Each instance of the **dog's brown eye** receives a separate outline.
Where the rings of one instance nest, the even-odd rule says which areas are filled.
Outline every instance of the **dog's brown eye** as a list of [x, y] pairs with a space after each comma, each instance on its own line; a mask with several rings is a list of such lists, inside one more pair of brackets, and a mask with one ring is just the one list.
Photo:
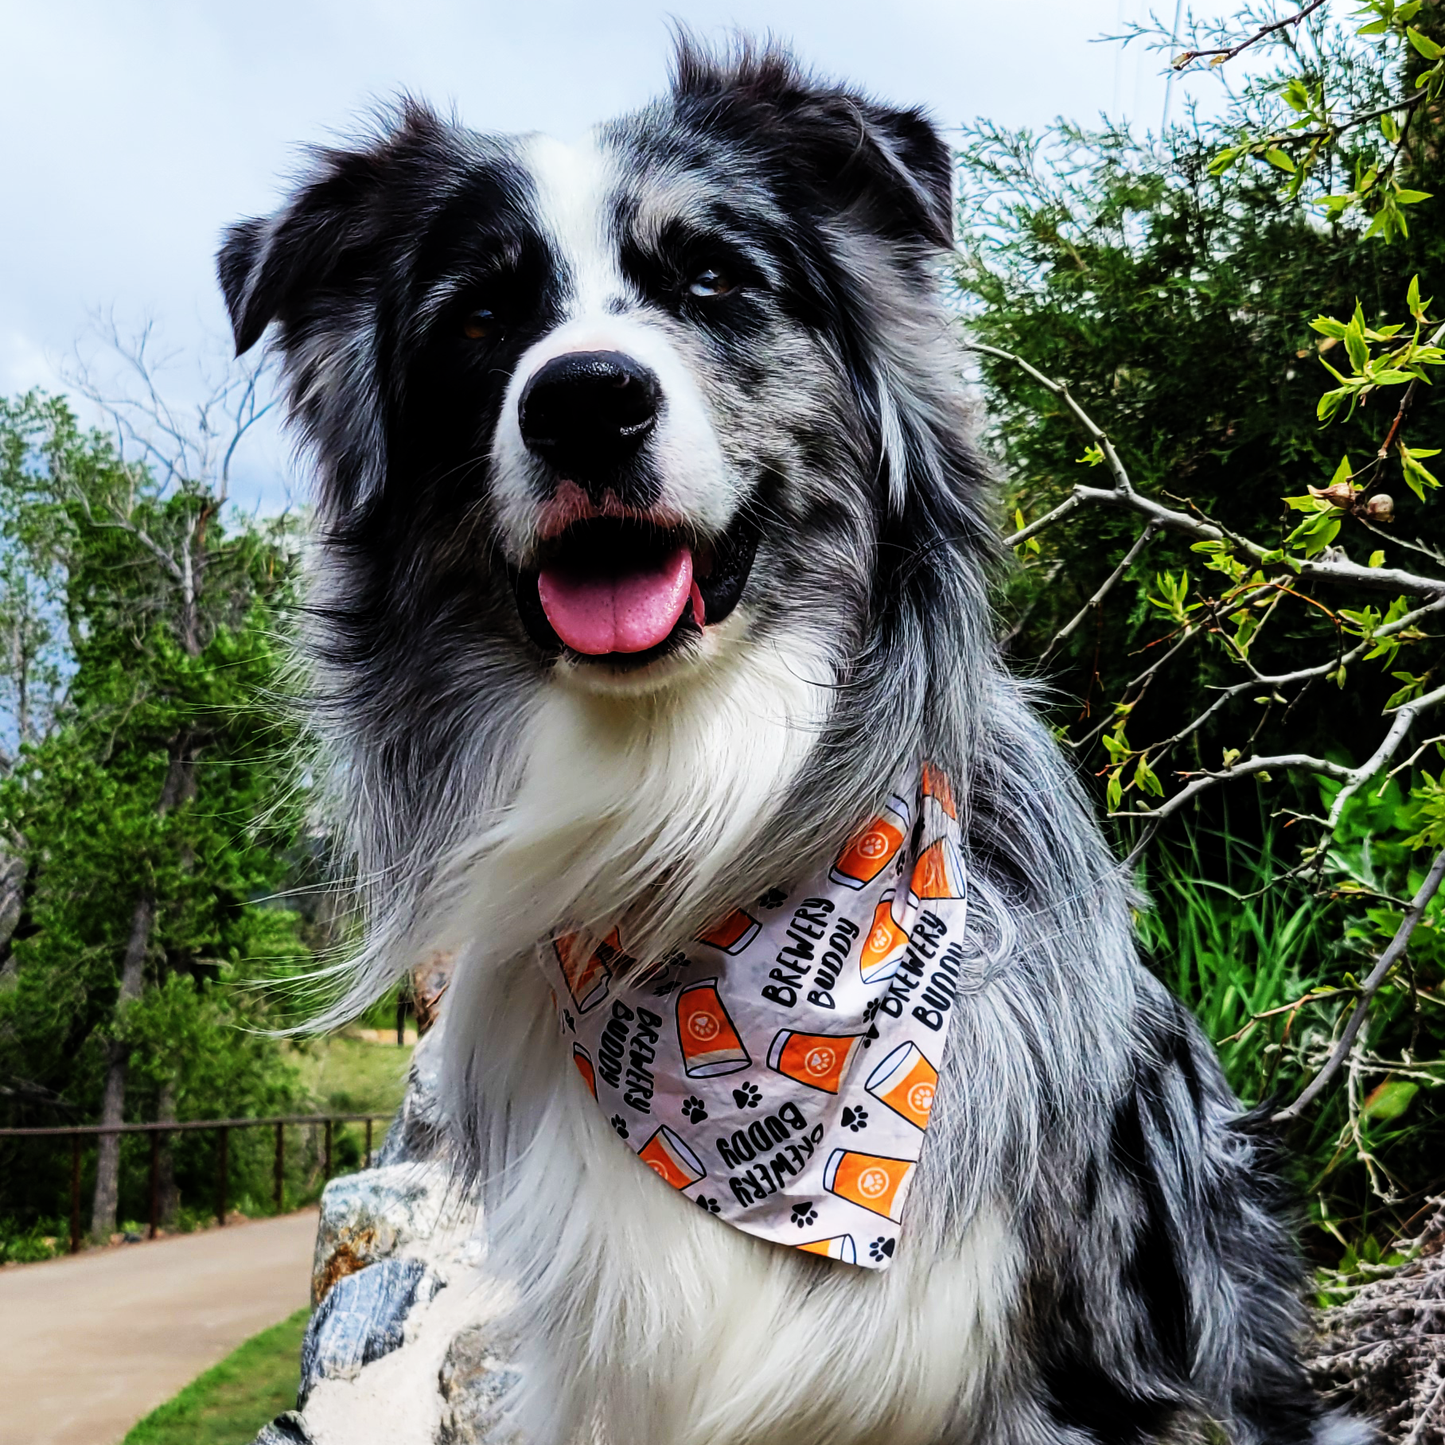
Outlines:
[[485, 339], [493, 334], [497, 326], [496, 318], [490, 310], [485, 308], [477, 308], [466, 317], [463, 323], [463, 332], [466, 337], [475, 340]]
[[690, 294], [699, 297], [714, 297], [726, 294], [733, 289], [733, 284], [727, 276], [714, 268], [707, 268], [695, 274], [688, 287]]

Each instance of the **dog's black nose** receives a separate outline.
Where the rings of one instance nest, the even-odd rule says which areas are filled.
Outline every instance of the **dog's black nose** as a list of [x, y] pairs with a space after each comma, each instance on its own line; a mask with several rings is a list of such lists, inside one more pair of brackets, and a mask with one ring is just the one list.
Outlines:
[[654, 373], [631, 358], [615, 351], [571, 352], [548, 361], [529, 379], [519, 402], [519, 424], [526, 446], [564, 473], [580, 473], [583, 478], [612, 467], [634, 453], [654, 427], [657, 417], [659, 389]]

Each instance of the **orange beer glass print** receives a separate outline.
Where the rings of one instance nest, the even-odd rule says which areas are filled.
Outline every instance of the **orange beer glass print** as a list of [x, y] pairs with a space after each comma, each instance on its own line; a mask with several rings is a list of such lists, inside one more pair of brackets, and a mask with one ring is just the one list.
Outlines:
[[760, 924], [742, 909], [736, 909], [719, 922], [698, 936], [698, 940], [731, 955], [735, 955], [743, 951], [760, 930]]
[[914, 868], [911, 881], [911, 890], [918, 899], [956, 899], [964, 897], [965, 890], [963, 862], [957, 847], [950, 839], [944, 838], [933, 843], [920, 854]]
[[856, 1265], [856, 1247], [853, 1237], [847, 1234], [796, 1245], [799, 1250], [820, 1255], [827, 1258]]
[[570, 934], [553, 940], [554, 949], [576, 1007], [579, 1012], [585, 1012], [599, 1003], [609, 990], [611, 973], [597, 950], [585, 958], [580, 958], [575, 935]]
[[751, 1059], [738, 1034], [717, 991], [715, 978], [690, 984], [678, 994], [676, 1008], [678, 1035], [686, 1076], [696, 1078], [709, 1078], [733, 1073], [749, 1066]]
[[847, 1069], [863, 1040], [863, 1035], [841, 1036], [818, 1035], [785, 1030], [778, 1032], [770, 1048], [767, 1061], [770, 1068], [812, 1088], [831, 1094], [838, 1092]]
[[927, 1127], [937, 1085], [938, 1073], [914, 1043], [908, 1041], [894, 1049], [872, 1072], [865, 1085], [867, 1092], [919, 1129]]
[[915, 1166], [914, 1162], [835, 1148], [828, 1161], [824, 1173], [824, 1187], [830, 1192], [863, 1208], [898, 1222], [902, 1194]]
[[894, 921], [892, 914], [894, 891], [889, 889], [882, 897], [875, 910], [872, 924], [859, 954], [859, 969], [864, 984], [881, 981], [893, 976], [907, 946], [909, 934]]
[[579, 1044], [573, 1044], [573, 1062], [595, 1100], [597, 1096], [597, 1090], [594, 1064], [588, 1052]]
[[956, 820], [957, 814], [949, 780], [945, 774], [930, 763], [923, 766], [922, 789], [924, 795], [934, 799], [948, 816]]
[[664, 1180], [678, 1190], [685, 1189], [705, 1176], [706, 1168], [684, 1141], [664, 1125], [658, 1129], [639, 1151], [638, 1156]]
[[875, 879], [896, 856], [910, 828], [908, 806], [900, 799], [892, 796], [881, 812], [848, 842], [831, 871], [830, 879], [852, 889], [859, 889]]

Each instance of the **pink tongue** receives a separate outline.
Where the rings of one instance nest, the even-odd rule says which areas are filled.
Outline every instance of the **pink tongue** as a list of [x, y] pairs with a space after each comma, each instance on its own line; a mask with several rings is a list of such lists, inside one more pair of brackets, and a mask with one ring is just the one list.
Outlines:
[[569, 648], [586, 655], [641, 652], [666, 640], [695, 589], [692, 580], [692, 556], [688, 547], [680, 545], [673, 554], [659, 561], [650, 569], [616, 575], [562, 568], [543, 568], [538, 577], [539, 601], [552, 628]]

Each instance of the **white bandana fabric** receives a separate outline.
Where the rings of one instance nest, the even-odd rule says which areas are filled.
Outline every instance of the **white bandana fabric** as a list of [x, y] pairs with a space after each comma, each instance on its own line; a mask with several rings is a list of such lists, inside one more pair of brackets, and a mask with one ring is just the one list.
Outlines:
[[636, 965], [615, 932], [588, 957], [578, 958], [568, 936], [539, 949], [576, 1068], [623, 1142], [665, 1182], [729, 1224], [758, 1237], [866, 1268], [885, 1269], [894, 1257], [905, 1203], [927, 1127], [963, 959], [966, 888], [956, 809], [947, 778], [926, 764], [915, 786], [901, 788], [848, 843], [830, 869], [794, 887], [773, 889], [748, 910], [739, 908], [631, 986], [618, 980]]

